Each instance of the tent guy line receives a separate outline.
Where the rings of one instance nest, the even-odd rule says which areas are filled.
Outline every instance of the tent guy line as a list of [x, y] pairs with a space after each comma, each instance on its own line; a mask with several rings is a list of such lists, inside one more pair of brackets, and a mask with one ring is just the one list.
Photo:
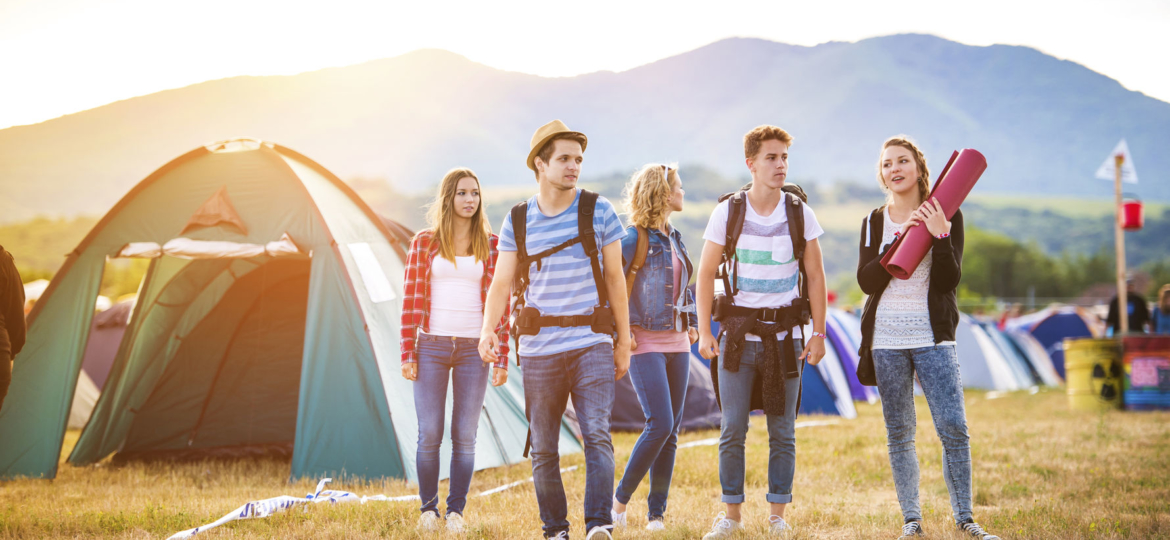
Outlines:
[[[324, 490], [324, 485], [332, 481], [331, 477], [320, 480], [315, 492], [304, 498], [282, 496], [248, 503], [212, 523], [177, 533], [167, 539], [174, 540], [189, 538], [199, 533], [232, 521], [266, 517], [300, 504], [328, 502], [334, 503], [345, 502], [401, 502], [420, 500], [418, 495], [390, 497], [381, 494], [373, 496], [359, 496], [349, 492], [328, 490]], [[483, 497], [499, 493], [533, 481], [531, 476], [525, 480], [516, 481], [479, 493], [476, 497]], [[719, 438], [708, 438], [679, 445], [678, 449], [717, 445]], [[813, 421], [797, 422], [796, 429], [839, 424], [839, 420], [821, 420]], [[560, 469], [562, 474], [577, 470], [578, 465]]]
[[[357, 502], [363, 504], [370, 502], [405, 502], [419, 499], [418, 495], [390, 497], [381, 494], [373, 496], [359, 496], [350, 492], [323, 489], [326, 484], [332, 482], [332, 477], [320, 480], [314, 493], [302, 498], [287, 496], [281, 496], [247, 503], [212, 523], [177, 533], [169, 537], [168, 540], [176, 540], [189, 538], [197, 534], [233, 521], [268, 517], [298, 505], [309, 503], [342, 503]], [[532, 476], [527, 479], [510, 483], [479, 493], [477, 497], [492, 495], [533, 481]], [[562, 474], [576, 470], [578, 465], [560, 469]]]

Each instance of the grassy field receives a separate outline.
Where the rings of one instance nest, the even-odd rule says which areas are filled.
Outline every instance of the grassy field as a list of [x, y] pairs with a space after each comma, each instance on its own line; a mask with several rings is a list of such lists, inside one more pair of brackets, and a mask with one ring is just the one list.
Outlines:
[[[1067, 410], [1064, 395], [1055, 390], [1032, 395], [1022, 391], [994, 399], [981, 392], [968, 392], [967, 405], [974, 462], [975, 518], [1003, 538], [1093, 539], [1170, 538], [1170, 413], [1074, 413]], [[314, 489], [314, 480], [287, 484], [288, 463], [277, 461], [78, 467], [63, 465], [56, 481], [22, 480], [0, 484], [0, 538], [161, 538], [214, 520], [249, 501], [281, 495], [302, 496]], [[896, 538], [901, 522], [888, 464], [880, 405], [860, 405], [858, 419], [798, 430], [798, 467], [789, 519], [797, 528], [797, 538], [849, 539]], [[315, 505], [263, 519], [232, 523], [198, 536], [209, 538], [441, 538], [447, 534], [421, 535], [415, 532], [416, 503]], [[715, 445], [680, 449], [667, 517], [667, 530], [657, 534], [644, 531], [645, 482], [630, 503], [630, 528], [619, 532], [619, 538], [700, 538], [718, 511], [719, 488]], [[470, 538], [539, 538], [539, 521], [531, 484], [484, 498], [470, 498], [467, 512]], [[930, 538], [956, 539], [940, 468], [941, 448], [923, 401], [919, 401], [919, 454], [925, 523]], [[757, 419], [749, 436], [748, 501], [744, 508], [748, 537], [764, 537], [766, 466], [766, 433]], [[528, 464], [476, 473], [472, 493], [531, 476]], [[583, 538], [581, 505], [585, 474], [579, 469], [565, 474], [574, 538]], [[415, 493], [413, 486], [395, 481], [337, 483], [330, 487], [362, 494], [406, 495]], [[619, 476], [636, 434], [615, 435]], [[715, 432], [685, 433], [680, 443], [716, 437]], [[584, 464], [581, 454], [563, 458], [563, 466]], [[62, 455], [68, 452], [78, 433], [70, 432]]]

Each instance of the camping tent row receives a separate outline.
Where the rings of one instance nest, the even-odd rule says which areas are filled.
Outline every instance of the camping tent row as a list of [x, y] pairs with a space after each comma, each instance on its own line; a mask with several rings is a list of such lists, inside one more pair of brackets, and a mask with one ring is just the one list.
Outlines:
[[1026, 332], [1034, 338], [1050, 356], [1057, 374], [1060, 378], [1065, 378], [1063, 340], [1068, 339], [1099, 337], [1104, 334], [1104, 323], [1078, 306], [1054, 305], [1038, 312], [1008, 320], [1005, 327], [1011, 332]]
[[[0, 477], [55, 477], [63, 437], [79, 381], [101, 278], [108, 257], [143, 257], [151, 260], [95, 408], [68, 460], [75, 465], [92, 464], [116, 452], [116, 459], [272, 453], [291, 454], [292, 478], [343, 475], [416, 479], [417, 424], [411, 384], [399, 375], [399, 326], [405, 253], [399, 240], [358, 196], [325, 168], [286, 147], [243, 138], [200, 147], [168, 163], [138, 184], [93, 228], [67, 259], [29, 315], [28, 342], [14, 363], [13, 384], [0, 417]], [[515, 372], [506, 386], [489, 389], [478, 433], [476, 467], [485, 468], [521, 461], [527, 426], [523, 412], [522, 377]], [[562, 430], [561, 452], [581, 450], [566, 424]], [[449, 456], [450, 440], [441, 449]]]
[[970, 388], [1003, 391], [1019, 390], [1039, 385], [1048, 386], [1057, 386], [1062, 383], [1051, 358], [1042, 345], [1028, 332], [1013, 330], [1001, 332], [994, 322], [980, 321], [962, 313], [956, 332], [956, 345], [963, 387]]

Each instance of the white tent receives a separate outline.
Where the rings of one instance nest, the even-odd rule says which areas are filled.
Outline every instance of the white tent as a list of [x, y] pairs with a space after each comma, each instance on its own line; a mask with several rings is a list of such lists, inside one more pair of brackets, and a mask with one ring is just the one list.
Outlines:
[[1020, 381], [1007, 361], [984, 329], [965, 315], [961, 315], [959, 324], [956, 330], [956, 343], [962, 381], [965, 388], [971, 388], [1002, 391], [1017, 390], [1031, 386]]

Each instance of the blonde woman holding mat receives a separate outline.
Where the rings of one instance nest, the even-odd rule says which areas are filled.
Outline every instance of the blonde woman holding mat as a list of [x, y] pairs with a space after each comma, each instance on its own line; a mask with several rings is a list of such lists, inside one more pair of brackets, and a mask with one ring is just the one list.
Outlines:
[[494, 387], [507, 382], [507, 311], [495, 327], [499, 337], [498, 360], [493, 365], [481, 360], [478, 349], [485, 299], [493, 277], [497, 255], [497, 236], [493, 234], [482, 206], [479, 180], [471, 169], [459, 168], [447, 172], [427, 215], [431, 227], [419, 232], [411, 242], [407, 263], [401, 327], [402, 376], [414, 382], [414, 397], [419, 429], [417, 464], [421, 513], [418, 523], [420, 530], [436, 530], [439, 526], [438, 501], [439, 453], [444, 431], [446, 394], [449, 384], [453, 390], [453, 408], [451, 426], [452, 450], [449, 489], [445, 519], [448, 532], [463, 532], [463, 513], [474, 467], [476, 435], [489, 376]]

